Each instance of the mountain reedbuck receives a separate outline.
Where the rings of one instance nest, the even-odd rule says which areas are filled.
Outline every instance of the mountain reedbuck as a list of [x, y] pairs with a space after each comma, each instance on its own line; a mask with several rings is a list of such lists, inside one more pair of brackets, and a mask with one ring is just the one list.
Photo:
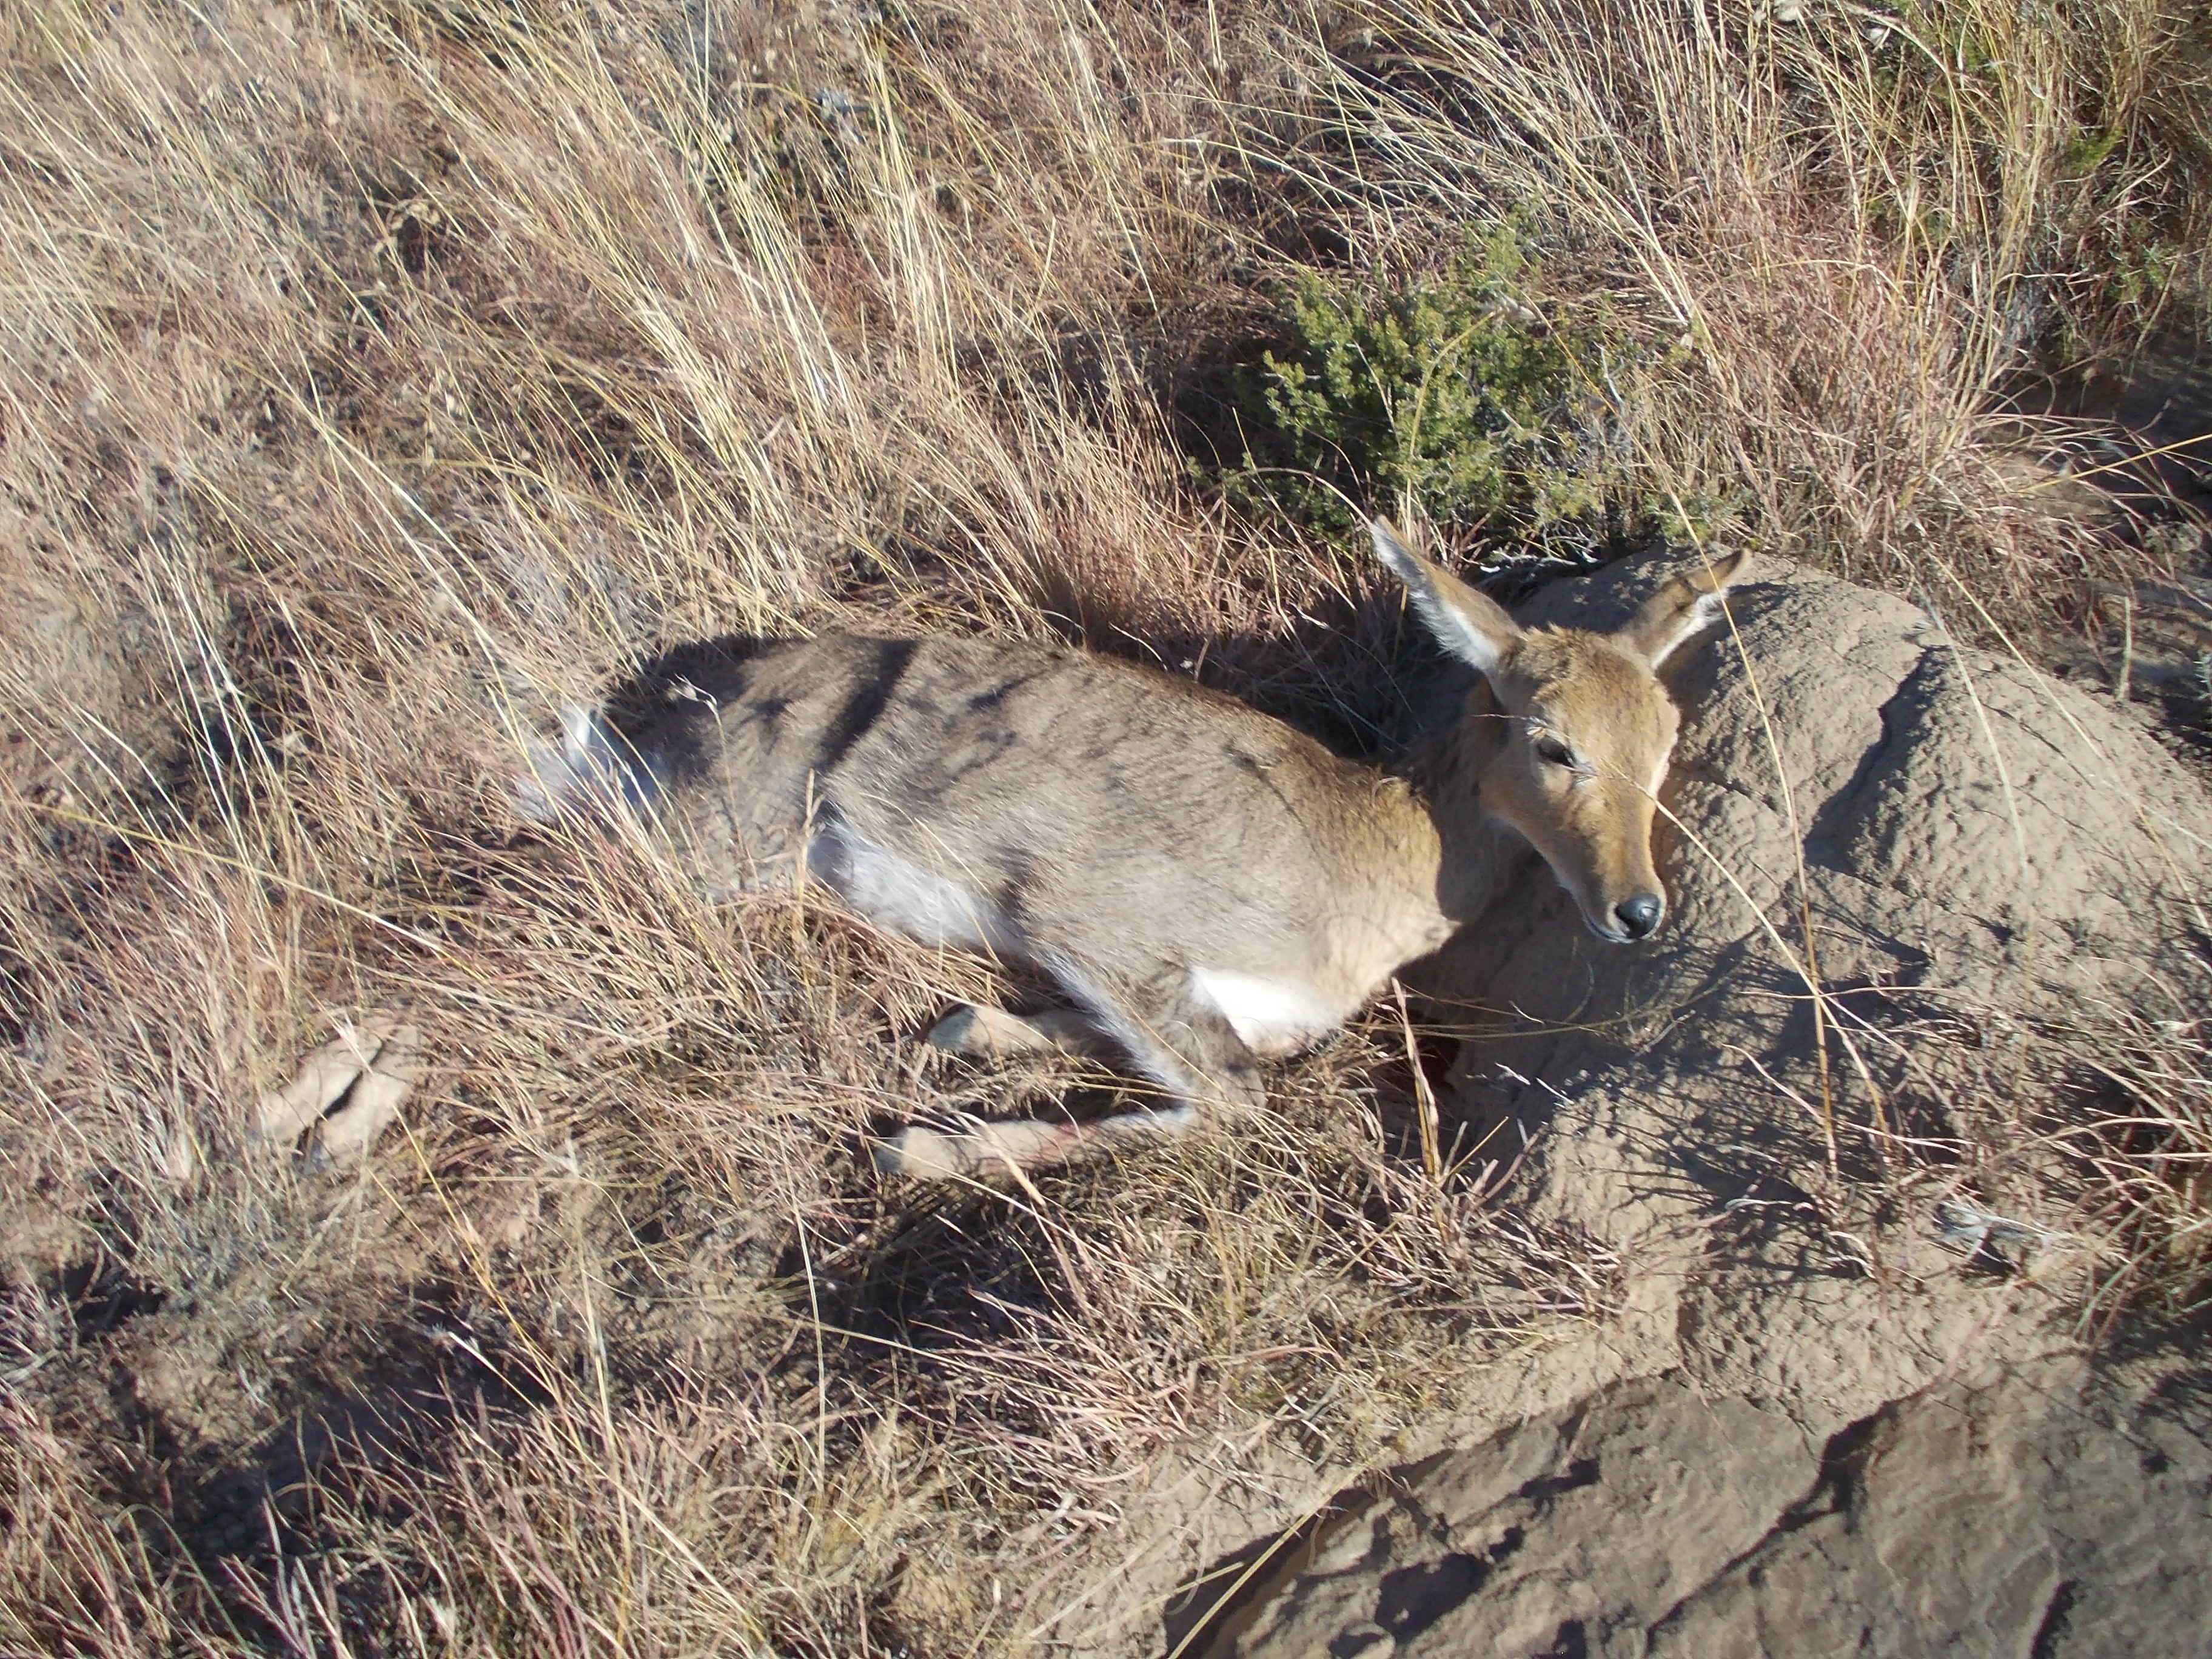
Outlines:
[[1372, 542], [1438, 642], [1480, 673], [1455, 721], [1425, 736], [1387, 771], [1357, 764], [1246, 704], [1159, 672], [1075, 650], [960, 637], [723, 641], [672, 651], [595, 711], [570, 709], [564, 754], [538, 757], [539, 799], [576, 805], [613, 797], [660, 824], [713, 899], [812, 877], [866, 919], [933, 945], [982, 951], [1042, 968], [1079, 1007], [1024, 1018], [984, 1007], [956, 1010], [930, 1034], [934, 1045], [976, 1054], [1112, 1041], [1171, 1103], [1086, 1125], [1001, 1121], [951, 1134], [910, 1127], [876, 1149], [880, 1168], [930, 1177], [1066, 1160], [1163, 1139], [1211, 1106], [1254, 1107], [1263, 1098], [1259, 1061], [1297, 1052], [1340, 1025], [1402, 965], [1427, 954], [1477, 916], [1529, 847], [1540, 854], [1600, 939], [1624, 945], [1654, 934], [1666, 908], [1649, 846], [1654, 809], [1680, 720], [1653, 671], [1712, 617], [1744, 555], [1668, 584], [1617, 633], [1521, 627], [1495, 602], [1413, 552], [1380, 520]]

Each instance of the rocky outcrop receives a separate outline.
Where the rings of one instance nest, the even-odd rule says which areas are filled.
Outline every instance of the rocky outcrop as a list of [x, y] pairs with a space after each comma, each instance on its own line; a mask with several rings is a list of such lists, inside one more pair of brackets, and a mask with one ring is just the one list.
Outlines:
[[2212, 1621], [2212, 1457], [2202, 1395], [2098, 1376], [2076, 1361], [2027, 1364], [1986, 1389], [1942, 1389], [1889, 1404], [1816, 1444], [1785, 1413], [1732, 1396], [1707, 1397], [1677, 1379], [1631, 1382], [1346, 1493], [1247, 1605], [1213, 1632], [1212, 1651], [1259, 1659], [1505, 1656], [1690, 1659], [1976, 1654], [2057, 1658], [2199, 1652]]

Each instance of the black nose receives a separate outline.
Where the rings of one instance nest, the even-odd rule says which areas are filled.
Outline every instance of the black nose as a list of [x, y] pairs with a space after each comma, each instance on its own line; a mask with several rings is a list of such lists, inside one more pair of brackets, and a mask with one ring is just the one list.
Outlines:
[[1624, 931], [1631, 939], [1640, 939], [1647, 937], [1657, 929], [1663, 915], [1663, 902], [1657, 894], [1644, 893], [1634, 896], [1615, 907], [1614, 915]]

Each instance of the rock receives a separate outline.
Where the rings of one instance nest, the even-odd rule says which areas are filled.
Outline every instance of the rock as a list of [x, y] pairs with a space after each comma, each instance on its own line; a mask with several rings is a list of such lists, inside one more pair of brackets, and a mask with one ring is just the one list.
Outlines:
[[1443, 1454], [1344, 1497], [1302, 1556], [1212, 1632], [1207, 1653], [1241, 1659], [1302, 1659], [1310, 1655], [1684, 1657], [2033, 1654], [2042, 1659], [2200, 1651], [2212, 1624], [2212, 1583], [2197, 1568], [2212, 1550], [2212, 1462], [2202, 1395], [2111, 1380], [2075, 1360], [2023, 1367], [1987, 1389], [1944, 1388], [1891, 1404], [1815, 1446], [1782, 1413], [1729, 1398], [1707, 1398], [1675, 1379], [1625, 1384], [1466, 1449]]
[[368, 1155], [416, 1085], [422, 1066], [420, 1030], [398, 1012], [366, 1015], [356, 1025], [341, 1022], [337, 1036], [303, 1056], [295, 1074], [283, 1087], [262, 1096], [247, 1137], [255, 1145], [289, 1146], [307, 1137], [309, 1167], [332, 1172], [350, 1169]]
[[1755, 1655], [2029, 1653], [2041, 1659], [2204, 1651], [2212, 1637], [2212, 1583], [2200, 1569], [2212, 1555], [2212, 1462], [2203, 1395], [2171, 1386], [2134, 1395], [2077, 1365], [2026, 1367], [1986, 1389], [1947, 1391], [1887, 1406], [1832, 1453], [1826, 1484], [1729, 1568], [1686, 1596], [1650, 1632], [1649, 1655], [1718, 1659]]

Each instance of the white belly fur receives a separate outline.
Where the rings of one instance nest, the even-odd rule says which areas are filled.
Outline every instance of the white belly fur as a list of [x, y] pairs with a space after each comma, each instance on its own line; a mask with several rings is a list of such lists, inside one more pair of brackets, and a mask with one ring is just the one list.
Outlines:
[[1194, 966], [1189, 973], [1195, 993], [1221, 1012], [1249, 1048], [1263, 1055], [1279, 1056], [1291, 1054], [1308, 1046], [1341, 1024], [1348, 1012], [1325, 1000], [1310, 986], [1292, 981], [1271, 980], [1225, 969]]
[[957, 883], [925, 868], [842, 825], [831, 824], [818, 831], [808, 847], [809, 872], [838, 893], [851, 908], [881, 927], [934, 946], [960, 948], [1017, 957], [1022, 955], [1017, 933], [994, 903]]

